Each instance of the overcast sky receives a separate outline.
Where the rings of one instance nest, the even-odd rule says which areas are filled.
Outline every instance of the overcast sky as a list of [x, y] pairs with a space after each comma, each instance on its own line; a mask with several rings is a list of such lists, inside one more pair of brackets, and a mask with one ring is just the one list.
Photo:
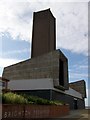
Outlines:
[[[34, 12], [50, 8], [52, 12], [56, 19], [56, 33], [57, 49], [61, 49], [68, 58], [69, 64], [69, 81], [75, 81], [83, 79], [85, 79], [87, 86], [87, 91], [88, 89], [88, 0], [56, 0], [59, 2], [57, 2], [53, 0], [44, 0], [43, 2], [40, 0], [35, 1], [35, 0], [24, 0], [0, 0], [0, 75], [2, 75], [3, 67], [13, 64], [26, 59], [30, 58], [31, 54], [31, 48], [32, 32], [32, 28], [33, 12]], [[87, 101], [86, 99], [86, 103], [87, 105]]]

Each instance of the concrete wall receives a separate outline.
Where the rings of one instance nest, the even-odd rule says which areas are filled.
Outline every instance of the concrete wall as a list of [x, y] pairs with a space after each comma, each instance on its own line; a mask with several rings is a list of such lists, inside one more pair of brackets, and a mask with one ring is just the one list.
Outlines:
[[4, 76], [10, 80], [14, 80], [27, 79], [36, 79], [47, 78], [58, 79], [59, 77], [59, 71], [58, 66], [59, 68], [59, 63], [58, 58], [59, 60], [59, 55], [58, 51], [54, 51], [47, 54], [43, 55], [42, 56], [30, 59], [27, 60], [16, 64], [14, 65], [9, 66], [4, 68], [3, 75]]
[[83, 98], [86, 98], [86, 84], [84, 80], [78, 80], [80, 81], [73, 82], [68, 85], [73, 89], [74, 89], [82, 94]]
[[53, 105], [34, 105], [26, 104], [22, 105], [16, 104], [18, 105], [11, 104], [7, 104], [5, 105], [6, 104], [2, 105], [2, 120], [38, 120], [36, 119], [41, 120], [45, 119], [44, 120], [48, 119], [49, 120], [53, 118], [59, 118], [61, 117], [69, 114], [69, 106], [67, 105], [61, 105], [57, 106]]
[[51, 90], [47, 89], [48, 90], [41, 89], [43, 90], [14, 90], [11, 92], [17, 92], [19, 94], [25, 93], [25, 94], [33, 96], [37, 96], [45, 99], [51, 100], [52, 98], [51, 97], [51, 93], [50, 95]]
[[[64, 81], [64, 88], [68, 90], [69, 88], [69, 84], [68, 71], [68, 60], [65, 55], [64, 55], [62, 51], [59, 50], [59, 60], [62, 60], [63, 62], [63, 67]], [[61, 77], [60, 76], [61, 72], [59, 69], [59, 83], [60, 85]], [[60, 68], [60, 64], [59, 62], [59, 66]]]
[[55, 100], [53, 99], [57, 100], [64, 101], [64, 102], [69, 104], [70, 105], [70, 109], [74, 109], [74, 99], [76, 98], [77, 99], [77, 103], [78, 109], [82, 109], [85, 108], [85, 104], [84, 99], [81, 99], [70, 95], [61, 93], [56, 91], [52, 91], [52, 99]]
[[65, 93], [71, 95], [71, 96], [75, 96], [81, 99], [82, 99], [82, 94], [81, 94], [73, 89], [71, 88], [68, 89], [70, 90], [65, 90]]
[[31, 57], [35, 57], [46, 54], [47, 53], [55, 50], [56, 48], [56, 37], [55, 33], [56, 35], [55, 26], [55, 19], [50, 10], [51, 9], [49, 9], [42, 11], [38, 12], [34, 12], [33, 19], [33, 27], [32, 40], [32, 44]]
[[22, 80], [26, 79], [24, 80], [29, 79], [44, 79], [48, 78], [53, 79], [54, 86], [59, 86], [60, 82], [59, 84], [60, 79], [59, 81], [60, 78], [59, 76], [60, 74], [59, 67], [60, 63], [59, 65], [59, 59], [62, 59], [65, 64], [63, 65], [65, 65], [64, 68], [64, 85], [65, 89], [68, 89], [69, 86], [68, 81], [68, 70], [67, 65], [68, 67], [68, 61], [67, 59], [60, 50], [56, 50], [54, 51], [49, 53], [38, 57], [34, 58], [18, 63], [14, 65], [8, 66], [10, 67], [5, 67], [3, 73], [3, 75], [2, 76], [10, 80]]
[[30, 80], [26, 79], [27, 80], [23, 79], [25, 80], [11, 80], [8, 84], [9, 89], [12, 90], [31, 90], [44, 89], [52, 89], [54, 87], [53, 84], [53, 80], [51, 79], [28, 79]]

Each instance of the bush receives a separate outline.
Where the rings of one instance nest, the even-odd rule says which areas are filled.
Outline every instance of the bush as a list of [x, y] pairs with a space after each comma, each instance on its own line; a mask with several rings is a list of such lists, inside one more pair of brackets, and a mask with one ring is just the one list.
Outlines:
[[7, 93], [3, 94], [2, 99], [3, 104], [4, 103], [8, 103], [13, 104], [13, 103], [20, 104], [24, 104], [28, 103], [27, 99], [26, 99], [22, 96], [16, 94], [9, 92], [11, 93]]
[[53, 100], [55, 101], [51, 101], [49, 102], [53, 105], [63, 105], [63, 102], [57, 101]]
[[36, 96], [32, 96], [23, 94], [22, 96], [23, 96], [30, 102], [31, 100], [33, 104], [47, 105], [62, 105], [63, 103], [64, 102], [57, 101], [53, 101], [41, 98], [40, 98]]
[[35, 104], [46, 105], [51, 104], [50, 101], [50, 100], [45, 99], [37, 97], [38, 96], [33, 96], [27, 95], [23, 94], [25, 95], [21, 95], [23, 96], [30, 102], [31, 100], [33, 104]]
[[2, 102], [6, 104], [33, 104], [46, 105], [61, 105], [65, 103], [58, 101], [53, 101], [41, 98], [34, 96], [27, 95], [25, 94], [20, 95], [13, 93], [10, 92], [2, 94]]

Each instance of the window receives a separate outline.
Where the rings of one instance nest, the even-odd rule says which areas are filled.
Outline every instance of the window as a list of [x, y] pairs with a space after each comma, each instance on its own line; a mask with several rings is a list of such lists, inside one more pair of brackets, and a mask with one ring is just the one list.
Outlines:
[[64, 86], [64, 63], [60, 58], [59, 63], [59, 84], [62, 86]]

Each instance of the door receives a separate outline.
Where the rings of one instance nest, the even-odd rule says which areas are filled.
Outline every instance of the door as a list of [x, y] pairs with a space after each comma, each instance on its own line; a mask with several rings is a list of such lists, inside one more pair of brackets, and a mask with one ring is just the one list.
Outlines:
[[78, 109], [77, 102], [76, 98], [75, 100], [74, 98], [74, 109]]

